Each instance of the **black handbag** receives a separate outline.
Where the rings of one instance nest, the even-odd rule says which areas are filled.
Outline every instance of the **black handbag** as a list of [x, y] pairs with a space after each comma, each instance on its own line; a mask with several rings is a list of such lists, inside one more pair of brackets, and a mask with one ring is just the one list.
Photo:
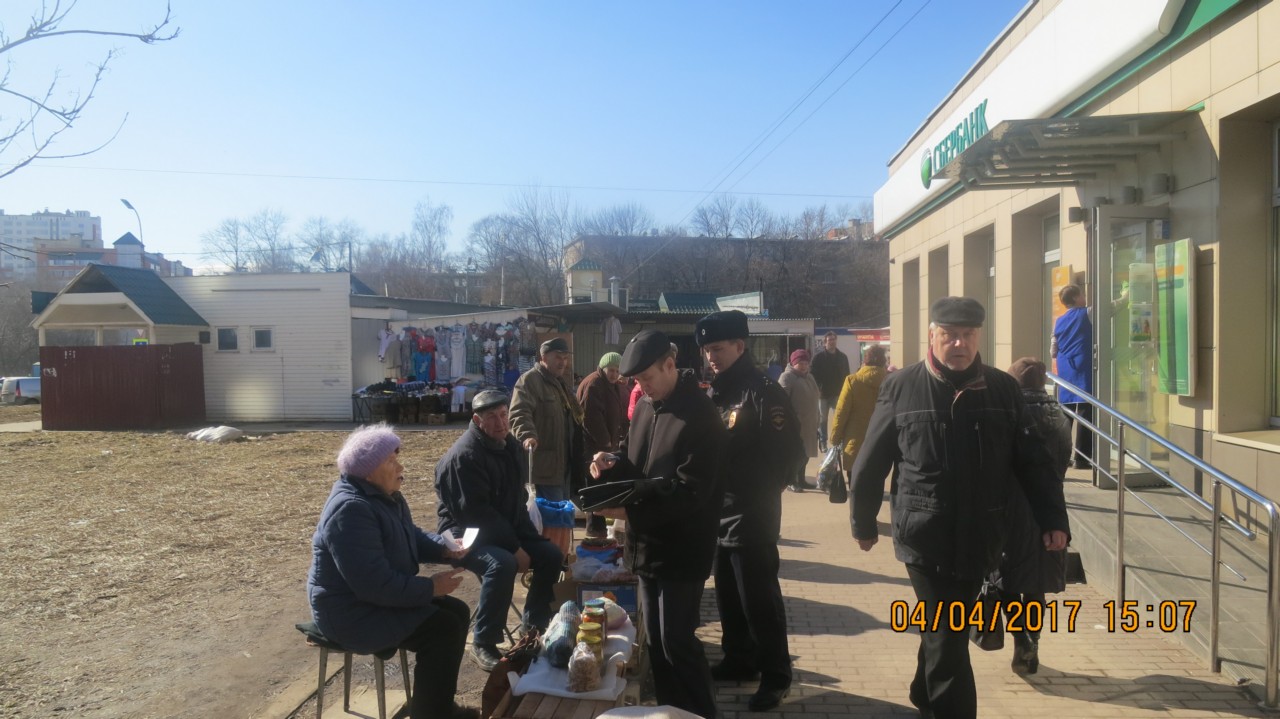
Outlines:
[[845, 503], [848, 499], [848, 492], [845, 474], [843, 468], [843, 454], [839, 448], [834, 447], [829, 450], [829, 456], [824, 461], [818, 473], [818, 486], [827, 488], [829, 501], [836, 504]]
[[997, 587], [988, 581], [983, 584], [982, 589], [977, 598], [977, 602], [982, 612], [981, 621], [970, 624], [970, 640], [983, 651], [996, 651], [1004, 648], [1004, 632], [1003, 621], [998, 612], [999, 602], [999, 596]]

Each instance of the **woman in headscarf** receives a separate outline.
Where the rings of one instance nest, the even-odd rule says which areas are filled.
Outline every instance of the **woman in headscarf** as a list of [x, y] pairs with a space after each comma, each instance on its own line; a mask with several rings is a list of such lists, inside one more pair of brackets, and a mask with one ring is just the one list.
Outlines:
[[[591, 457], [600, 452], [616, 453], [627, 431], [628, 423], [626, 392], [619, 369], [621, 361], [621, 354], [609, 351], [600, 358], [597, 370], [584, 378], [578, 387], [577, 398], [584, 411], [583, 429], [586, 456]], [[587, 521], [587, 536], [603, 536], [607, 530], [604, 516], [592, 514]]]
[[440, 536], [415, 526], [401, 490], [405, 472], [400, 460], [401, 440], [389, 426], [382, 424], [356, 429], [347, 439], [336, 459], [340, 476], [332, 488], [313, 537], [313, 558], [306, 586], [314, 620], [325, 637], [356, 653], [391, 654], [399, 647], [414, 651], [416, 659], [410, 716], [416, 718], [476, 719], [480, 712], [455, 704], [459, 666], [464, 653], [470, 611], [464, 602], [450, 595], [459, 585], [465, 569], [453, 568], [427, 576], [418, 576], [420, 563], [452, 563], [464, 557], [465, 550], [449, 551]]
[[788, 366], [781, 374], [778, 381], [790, 398], [799, 423], [800, 434], [803, 441], [806, 458], [798, 462], [794, 475], [788, 484], [792, 492], [803, 492], [806, 487], [815, 488], [806, 483], [807, 459], [818, 456], [818, 436], [820, 391], [816, 380], [810, 372], [811, 356], [807, 350], [797, 349], [791, 353]]

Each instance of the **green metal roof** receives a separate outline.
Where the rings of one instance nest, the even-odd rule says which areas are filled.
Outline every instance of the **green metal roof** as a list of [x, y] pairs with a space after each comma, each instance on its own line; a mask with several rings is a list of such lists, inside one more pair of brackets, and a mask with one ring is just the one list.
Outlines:
[[598, 263], [592, 260], [584, 258], [579, 261], [569, 268], [570, 271], [602, 271], [603, 269]]
[[207, 322], [152, 270], [97, 264], [91, 264], [63, 290], [61, 294], [120, 292], [136, 305], [156, 325], [175, 325], [208, 326]]
[[665, 312], [694, 314], [692, 313], [707, 314], [719, 311], [715, 293], [663, 293], [659, 299], [659, 308]]

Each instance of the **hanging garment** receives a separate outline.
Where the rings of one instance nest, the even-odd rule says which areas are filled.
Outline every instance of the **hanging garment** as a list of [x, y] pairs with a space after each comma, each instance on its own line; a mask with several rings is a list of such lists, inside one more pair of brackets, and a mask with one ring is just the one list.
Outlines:
[[451, 412], [455, 413], [459, 413], [463, 411], [467, 389], [465, 385], [460, 384], [453, 387], [452, 392]]
[[494, 355], [488, 354], [483, 357], [483, 373], [486, 384], [496, 385], [498, 382]]
[[397, 369], [401, 367], [401, 350], [402, 342], [396, 335], [392, 334], [390, 341], [385, 344], [382, 360], [383, 364], [387, 367]]
[[466, 374], [479, 374], [483, 372], [483, 345], [477, 334], [471, 333], [465, 338]]
[[461, 377], [467, 373], [467, 357], [464, 345], [464, 341], [465, 329], [459, 324], [455, 325], [450, 335], [449, 343], [451, 363], [451, 373], [454, 378]]
[[395, 336], [389, 329], [385, 328], [378, 332], [379, 345], [378, 352], [378, 357], [379, 361], [383, 361], [387, 349]]
[[612, 316], [605, 319], [603, 323], [604, 343], [608, 345], [617, 345], [621, 344], [621, 335], [622, 329], [620, 321], [615, 317]]
[[410, 338], [406, 331], [401, 339], [399, 354], [399, 366], [402, 372], [406, 374], [412, 373], [414, 348], [416, 345]]

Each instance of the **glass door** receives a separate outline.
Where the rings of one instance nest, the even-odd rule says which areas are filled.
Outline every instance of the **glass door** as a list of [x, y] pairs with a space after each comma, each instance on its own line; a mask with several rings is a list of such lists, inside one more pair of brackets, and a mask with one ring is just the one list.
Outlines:
[[[1092, 245], [1094, 328], [1096, 359], [1094, 371], [1096, 397], [1161, 437], [1168, 434], [1168, 404], [1166, 396], [1157, 392], [1157, 344], [1159, 328], [1156, 321], [1154, 247], [1169, 239], [1167, 207], [1101, 206], [1095, 210]], [[1126, 446], [1162, 469], [1166, 469], [1167, 457], [1163, 451], [1153, 451], [1150, 441], [1130, 433], [1126, 438]], [[1095, 443], [1095, 453], [1111, 449], [1110, 457], [1094, 457], [1114, 473], [1118, 466], [1118, 456], [1107, 443]], [[1133, 485], [1149, 484], [1141, 478], [1142, 468], [1130, 459], [1126, 472]], [[1117, 429], [1114, 422], [1102, 421], [1099, 425], [1113, 435]]]

